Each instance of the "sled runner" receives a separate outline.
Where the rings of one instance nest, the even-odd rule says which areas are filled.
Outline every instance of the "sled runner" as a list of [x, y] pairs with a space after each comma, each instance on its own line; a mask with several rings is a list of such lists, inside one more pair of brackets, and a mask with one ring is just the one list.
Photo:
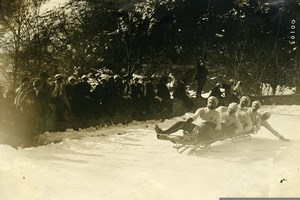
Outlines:
[[157, 138], [163, 140], [168, 140], [175, 144], [174, 145], [173, 147], [177, 149], [178, 151], [181, 150], [183, 151], [187, 149], [202, 150], [207, 150], [209, 149], [211, 144], [218, 141], [223, 141], [221, 140], [227, 139], [227, 137], [223, 137], [214, 139], [200, 141], [194, 138], [193, 137], [191, 134], [187, 134], [182, 136], [175, 136], [163, 134], [159, 134], [158, 133]]
[[192, 134], [186, 134], [182, 136], [178, 136], [163, 134], [157, 134], [157, 138], [161, 140], [168, 140], [175, 144], [174, 145], [173, 147], [177, 149], [177, 151], [178, 151], [182, 152], [188, 149], [192, 149], [196, 151], [200, 151], [200, 150], [204, 151], [210, 149], [211, 145], [212, 144], [218, 141], [222, 141], [226, 139], [230, 139], [231, 137], [232, 142], [236, 142], [244, 140], [251, 139], [251, 135], [257, 133], [255, 132], [251, 132], [249, 133], [238, 135], [225, 135], [221, 137], [199, 141], [192, 136]]
[[237, 142], [242, 140], [251, 139], [251, 135], [258, 133], [256, 132], [248, 132], [248, 133], [237, 135], [233, 137], [232, 138], [232, 142]]

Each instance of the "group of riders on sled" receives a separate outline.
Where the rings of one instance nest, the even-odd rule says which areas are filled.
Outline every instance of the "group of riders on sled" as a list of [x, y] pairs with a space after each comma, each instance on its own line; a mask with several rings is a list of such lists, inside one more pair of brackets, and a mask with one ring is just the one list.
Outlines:
[[[183, 144], [184, 143], [192, 145], [210, 144], [216, 141], [230, 138], [251, 137], [250, 134], [254, 134], [258, 132], [262, 126], [269, 130], [276, 137], [283, 141], [291, 141], [281, 135], [275, 130], [272, 127], [267, 121], [271, 115], [270, 111], [261, 113], [257, 111], [261, 108], [261, 103], [258, 101], [253, 101], [251, 107], [249, 107], [251, 102], [249, 96], [242, 96], [239, 104], [235, 103], [230, 103], [228, 107], [222, 106], [218, 106], [218, 99], [211, 95], [207, 100], [207, 106], [200, 108], [189, 118], [185, 121], [178, 121], [166, 130], [162, 130], [158, 125], [155, 125], [155, 129], [158, 139], [168, 139], [174, 142]], [[180, 130], [183, 130], [184, 135], [176, 137], [176, 142], [174, 138], [170, 137], [171, 134]]]

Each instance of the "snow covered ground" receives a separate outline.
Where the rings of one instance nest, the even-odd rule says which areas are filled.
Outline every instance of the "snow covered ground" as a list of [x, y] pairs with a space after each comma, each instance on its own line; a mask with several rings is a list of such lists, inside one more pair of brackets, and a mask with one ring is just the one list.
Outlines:
[[250, 140], [235, 142], [230, 140], [214, 143], [209, 151], [195, 152], [188, 150], [181, 153], [177, 152], [170, 141], [157, 140], [153, 128], [156, 122], [164, 129], [179, 119], [187, 118], [188, 114], [162, 122], [154, 121], [138, 122], [130, 124], [98, 129], [90, 129], [78, 131], [69, 130], [62, 133], [46, 133], [40, 138], [48, 144], [43, 146], [21, 149], [15, 149], [7, 145], [0, 145], [0, 200], [57, 200], [61, 199], [84, 200], [154, 200], [186, 200], [217, 200], [221, 197], [300, 197], [300, 141], [300, 106], [264, 106], [261, 110], [270, 110], [273, 114], [269, 122], [283, 135], [293, 141], [285, 142], [280, 141], [268, 132], [264, 128]]

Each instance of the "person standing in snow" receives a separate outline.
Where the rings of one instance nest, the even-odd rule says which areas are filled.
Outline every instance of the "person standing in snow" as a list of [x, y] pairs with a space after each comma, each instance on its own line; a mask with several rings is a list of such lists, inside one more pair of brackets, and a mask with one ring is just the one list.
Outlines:
[[16, 90], [16, 95], [14, 101], [14, 103], [17, 109], [19, 109], [20, 100], [22, 99], [26, 92], [30, 89], [29, 84], [29, 78], [26, 77], [21, 80], [21, 84]]
[[65, 125], [66, 122], [65, 115], [66, 112], [71, 113], [71, 106], [67, 98], [65, 85], [64, 80], [64, 76], [61, 74], [56, 74], [55, 77], [55, 81], [52, 88], [51, 97], [51, 101], [55, 107], [54, 114], [54, 116], [55, 130], [62, 131], [66, 128]]
[[187, 95], [186, 86], [186, 80], [184, 79], [179, 79], [181, 80], [176, 80], [174, 90], [173, 97], [182, 101], [186, 107], [190, 110], [193, 108], [193, 103], [189, 96]]
[[200, 59], [197, 63], [197, 71], [195, 77], [194, 77], [197, 82], [196, 96], [198, 97], [202, 97], [201, 94], [205, 84], [207, 80], [208, 72], [208, 71], [205, 66], [203, 61], [201, 60]]
[[172, 104], [171, 106], [170, 101], [171, 97], [170, 92], [167, 86], [168, 80], [169, 79], [165, 76], [162, 76], [156, 86], [156, 93], [157, 97], [155, 97], [159, 100], [161, 109], [163, 111], [167, 111], [171, 110]]

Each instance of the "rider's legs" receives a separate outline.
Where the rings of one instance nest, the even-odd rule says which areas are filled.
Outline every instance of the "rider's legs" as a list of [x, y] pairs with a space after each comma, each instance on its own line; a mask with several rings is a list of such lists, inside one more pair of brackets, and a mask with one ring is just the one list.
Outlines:
[[187, 121], [180, 121], [176, 123], [166, 130], [162, 131], [164, 130], [160, 129], [156, 124], [155, 129], [155, 131], [159, 134], [171, 134], [178, 131], [179, 130], [184, 130], [185, 132], [192, 133], [195, 127], [198, 127], [195, 124], [186, 122]]

